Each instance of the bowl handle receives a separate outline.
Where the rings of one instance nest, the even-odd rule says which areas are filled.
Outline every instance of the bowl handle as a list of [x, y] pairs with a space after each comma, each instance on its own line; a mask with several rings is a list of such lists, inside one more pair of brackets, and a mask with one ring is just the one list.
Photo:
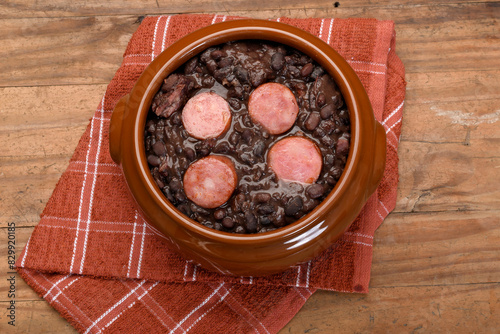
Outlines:
[[128, 94], [121, 98], [115, 106], [111, 116], [109, 132], [109, 148], [111, 157], [115, 163], [120, 164], [121, 160], [121, 148], [120, 150], [121, 142], [121, 136], [123, 121], [124, 113], [129, 96]]
[[375, 141], [375, 154], [373, 164], [372, 178], [370, 182], [369, 190], [370, 188], [370, 195], [375, 191], [379, 184], [383, 176], [385, 170], [386, 158], [386, 135], [385, 128], [378, 122], [376, 122]]

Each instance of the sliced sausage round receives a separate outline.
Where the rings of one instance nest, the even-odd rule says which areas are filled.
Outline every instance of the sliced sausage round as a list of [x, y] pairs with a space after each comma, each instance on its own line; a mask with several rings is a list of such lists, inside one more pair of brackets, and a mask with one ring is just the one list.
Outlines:
[[251, 93], [248, 104], [248, 110], [253, 122], [259, 124], [267, 131], [271, 134], [280, 134], [285, 132], [291, 128], [295, 122], [299, 109], [297, 102], [295, 97], [289, 88], [279, 83], [270, 82], [259, 86]]
[[292, 181], [309, 184], [314, 183], [319, 176], [322, 168], [322, 156], [320, 151], [316, 145], [310, 140], [302, 137], [293, 136], [282, 139], [272, 146], [268, 154], [268, 163], [271, 168], [279, 179], [286, 181]]
[[216, 138], [228, 130], [231, 122], [231, 113], [229, 105], [227, 101], [216, 93], [210, 92], [205, 92], [193, 96], [185, 105], [182, 112], [182, 122], [187, 132], [193, 137], [200, 139]]
[[192, 201], [203, 208], [211, 209], [215, 208], [225, 203], [231, 196], [237, 185], [237, 176], [234, 165], [229, 158], [221, 156], [210, 155], [191, 164], [186, 171], [183, 179], [185, 195]]

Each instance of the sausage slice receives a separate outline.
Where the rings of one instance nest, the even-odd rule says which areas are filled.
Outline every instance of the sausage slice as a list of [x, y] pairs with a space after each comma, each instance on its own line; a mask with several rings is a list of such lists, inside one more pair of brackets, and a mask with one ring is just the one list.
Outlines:
[[254, 122], [259, 124], [267, 131], [271, 134], [280, 134], [285, 132], [291, 128], [296, 120], [299, 109], [296, 99], [290, 89], [283, 85], [278, 83], [271, 82], [259, 86], [251, 93], [248, 104], [248, 109], [250, 116]]
[[210, 155], [191, 164], [186, 171], [183, 180], [185, 194], [193, 202], [200, 206], [208, 209], [215, 208], [225, 203], [231, 196], [237, 185], [237, 176], [234, 165], [229, 158], [221, 156]]
[[182, 112], [182, 122], [187, 132], [193, 137], [200, 139], [216, 138], [228, 130], [231, 120], [231, 114], [229, 105], [227, 101], [216, 93], [210, 92], [205, 92], [193, 96], [185, 105]]
[[311, 140], [301, 137], [294, 136], [285, 138], [279, 141], [270, 148], [268, 155], [268, 163], [279, 179], [286, 181], [292, 181], [309, 184], [314, 183], [320, 175], [322, 167], [322, 156], [320, 151], [317, 147]]

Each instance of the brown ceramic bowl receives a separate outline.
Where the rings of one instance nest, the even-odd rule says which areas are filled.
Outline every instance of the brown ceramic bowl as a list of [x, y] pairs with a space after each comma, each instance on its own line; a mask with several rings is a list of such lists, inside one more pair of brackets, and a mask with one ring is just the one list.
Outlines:
[[[205, 268], [232, 275], [256, 276], [279, 272], [295, 264], [310, 259], [330, 246], [351, 224], [368, 198], [375, 190], [381, 179], [385, 167], [386, 145], [385, 131], [381, 125], [375, 120], [369, 99], [361, 83], [353, 70], [341, 56], [320, 39], [300, 29], [281, 23], [252, 19], [230, 21], [209, 26], [194, 32], [176, 42], [157, 57], [145, 70], [130, 93], [119, 101], [113, 112], [110, 129], [110, 150], [113, 160], [121, 165], [131, 192], [148, 222], [160, 230], [182, 255]], [[146, 159], [144, 144], [144, 127], [153, 97], [160, 87], [164, 78], [192, 57], [209, 47], [226, 42], [245, 39], [257, 39], [278, 42], [295, 48], [311, 57], [326, 69], [340, 88], [350, 112], [351, 126], [351, 139], [349, 155], [343, 174], [335, 187], [323, 202], [307, 215], [292, 224], [270, 232], [244, 235], [222, 232], [208, 228], [185, 216], [166, 199], [152, 177]]]

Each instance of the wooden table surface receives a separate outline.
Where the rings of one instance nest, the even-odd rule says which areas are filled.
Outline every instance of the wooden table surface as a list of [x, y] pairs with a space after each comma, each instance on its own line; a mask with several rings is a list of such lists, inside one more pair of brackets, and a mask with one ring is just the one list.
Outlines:
[[16, 328], [7, 325], [8, 287], [7, 243], [8, 223], [16, 224], [16, 253], [22, 250], [89, 120], [114, 73], [120, 65], [127, 42], [138, 26], [138, 17], [144, 15], [187, 13], [212, 13], [238, 15], [260, 18], [288, 17], [372, 17], [396, 21], [397, 51], [406, 68], [407, 91], [400, 147], [400, 177], [397, 206], [376, 233], [370, 291], [367, 295], [337, 293], [320, 291], [314, 294], [281, 333], [365, 333], [369, 332], [418, 333], [500, 333], [500, 10], [500, 1], [446, 0], [442, 1], [408, 0], [299, 1], [293, 0], [216, 1], [198, 0], [130, 0], [126, 2], [93, 0], [48, 0], [42, 1], [2, 0], [0, 4], [0, 245], [0, 333], [75, 333], [74, 329], [18, 277], [16, 284]]

